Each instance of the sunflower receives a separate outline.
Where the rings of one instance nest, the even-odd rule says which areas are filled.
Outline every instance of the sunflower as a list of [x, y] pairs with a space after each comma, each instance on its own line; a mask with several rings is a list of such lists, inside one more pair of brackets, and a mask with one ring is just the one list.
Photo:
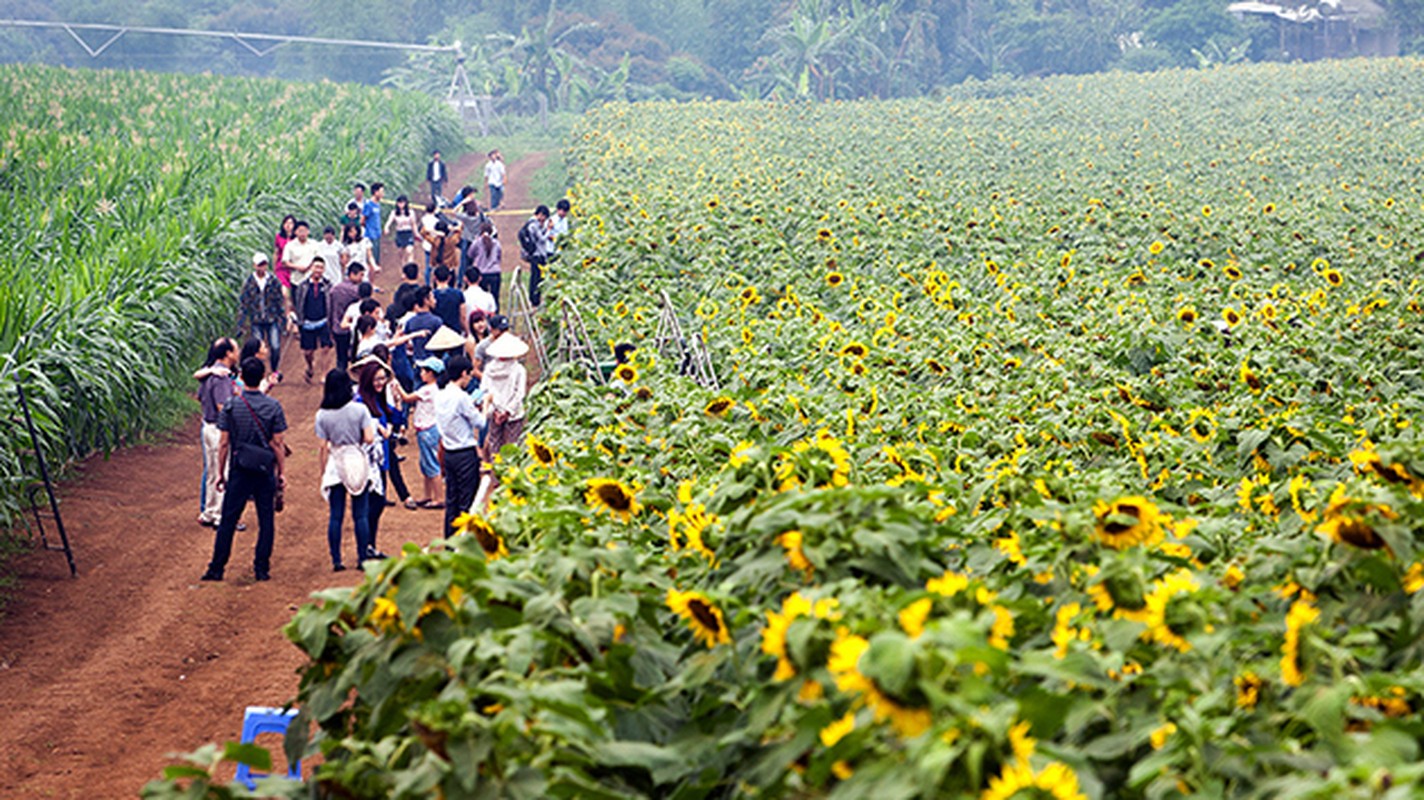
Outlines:
[[1068, 766], [1060, 762], [1052, 762], [1036, 773], [1027, 759], [1016, 759], [1013, 763], [1005, 764], [1000, 774], [990, 779], [989, 785], [980, 796], [980, 800], [1010, 800], [1019, 796], [1022, 791], [1025, 796], [1050, 798], [1054, 800], [1086, 800], [1086, 796], [1081, 791], [1076, 773]]
[[1398, 462], [1386, 463], [1376, 451], [1360, 449], [1351, 452], [1348, 457], [1358, 472], [1366, 474], [1372, 473], [1388, 483], [1407, 486], [1411, 492], [1417, 496], [1424, 494], [1424, 480], [1415, 477], [1404, 464]]
[[1012, 369], [1021, 367], [1023, 362], [1019, 357], [1009, 356], [1004, 361], [1004, 367]]
[[1261, 391], [1264, 385], [1260, 378], [1249, 365], [1249, 362], [1243, 361], [1239, 371], [1239, 375], [1241, 380], [1253, 394]]
[[1093, 508], [1097, 521], [1096, 530], [1099, 540], [1110, 547], [1120, 550], [1137, 545], [1152, 545], [1162, 539], [1162, 523], [1165, 518], [1151, 501], [1142, 496], [1130, 496], [1116, 499], [1111, 504], [1097, 500]]
[[755, 304], [759, 302], [761, 298], [757, 289], [753, 286], [747, 286], [740, 291], [739, 296], [743, 307], [747, 307]]
[[828, 286], [835, 287], [840, 285], [844, 281], [844, 277], [839, 271], [833, 271], [826, 274], [825, 281]]
[[1161, 240], [1154, 240], [1149, 246], [1149, 252], [1153, 255], [1157, 255], [1163, 252], [1165, 245]]
[[935, 374], [940, 375], [944, 374], [947, 370], [946, 367], [937, 360], [933, 358], [928, 358], [925, 363], [929, 370]]
[[1333, 287], [1340, 287], [1343, 283], [1343, 277], [1340, 272], [1332, 268], [1327, 268], [1322, 274], [1325, 280]]
[[778, 544], [784, 549], [786, 559], [790, 567], [809, 575], [815, 568], [806, 556], [803, 547], [803, 534], [798, 530], [792, 530], [780, 534], [777, 538]]
[[697, 638], [705, 643], [710, 650], [718, 644], [731, 644], [731, 640], [723, 618], [722, 611], [705, 596], [698, 592], [680, 592], [670, 587], [666, 596], [666, 604], [669, 609], [685, 619]]
[[1286, 628], [1280, 665], [1282, 680], [1288, 686], [1298, 687], [1304, 683], [1305, 676], [1300, 669], [1300, 633], [1302, 628], [1318, 619], [1320, 611], [1311, 605], [1308, 599], [1299, 599], [1293, 602], [1286, 616]]
[[822, 728], [819, 734], [819, 739], [825, 747], [830, 748], [854, 730], [855, 724], [855, 712], [848, 712], [840, 719]]
[[867, 369], [862, 361], [856, 361], [850, 366], [849, 371], [857, 377], [862, 376], [866, 373]]
[[1208, 217], [1212, 216], [1213, 210], [1210, 205], [1204, 205], [1201, 209], [1201, 213], [1203, 217]]
[[1205, 444], [1216, 438], [1216, 415], [1207, 409], [1192, 409], [1186, 418], [1186, 433], [1192, 434], [1193, 438], [1200, 443]]
[[706, 201], [706, 207], [710, 210], [716, 210], [720, 205], [720, 198], [716, 195], [714, 195]]
[[1397, 515], [1389, 506], [1369, 503], [1348, 496], [1344, 484], [1338, 484], [1332, 493], [1324, 513], [1324, 520], [1316, 529], [1317, 533], [1325, 535], [1334, 541], [1366, 550], [1375, 550], [1387, 548], [1387, 544], [1374, 528], [1373, 518], [1396, 519]]
[[826, 618], [834, 606], [834, 601], [823, 600], [814, 605], [798, 591], [783, 600], [781, 613], [766, 611], [767, 625], [763, 630], [761, 649], [764, 654], [775, 656], [778, 660], [777, 667], [772, 680], [781, 681], [788, 680], [797, 674], [796, 667], [791, 661], [787, 650], [786, 637], [791, 624], [798, 618], [814, 615], [818, 618]]
[[868, 355], [868, 347], [862, 343], [855, 341], [851, 341], [842, 347], [839, 352], [840, 356], [845, 357], [847, 356], [858, 359], [862, 359]]
[[886, 695], [872, 679], [859, 670], [859, 662], [870, 647], [868, 640], [860, 636], [850, 634], [845, 628], [841, 628], [831, 646], [827, 667], [840, 691], [857, 694], [857, 702], [870, 706], [877, 722], [888, 720], [901, 736], [912, 738], [925, 732], [932, 725], [932, 716], [928, 707], [912, 706], [903, 700]]
[[667, 512], [670, 542], [674, 551], [682, 548], [684, 539], [687, 549], [699, 554], [712, 564], [716, 565], [716, 556], [705, 543], [703, 534], [719, 520], [718, 515], [708, 513], [704, 504], [691, 501], [690, 495], [685, 501], [686, 507], [681, 511], [674, 508]]
[[816, 234], [817, 240], [824, 243], [830, 241], [833, 237], [832, 231], [828, 228], [822, 227], [817, 230]]
[[1180, 309], [1177, 314], [1178, 320], [1186, 324], [1194, 323], [1198, 317], [1196, 309], [1192, 306], [1188, 305]]
[[1176, 597], [1194, 592], [1198, 585], [1188, 569], [1181, 569], [1154, 582], [1152, 591], [1147, 595], [1143, 616], [1148, 628], [1142, 635], [1143, 639], [1154, 641], [1174, 648], [1184, 653], [1191, 649], [1191, 644], [1183, 636], [1187, 631], [1180, 626], [1191, 622], [1190, 617], [1169, 613], [1171, 604]]
[[535, 435], [529, 434], [526, 438], [526, 446], [531, 457], [542, 466], [552, 466], [556, 459], [556, 454], [547, 443]]
[[636, 382], [638, 378], [638, 371], [634, 365], [627, 363], [617, 365], [613, 372], [613, 376], [627, 384], [631, 384]]
[[1234, 327], [1239, 324], [1242, 320], [1241, 314], [1237, 310], [1229, 306], [1224, 308], [1221, 313], [1222, 319], [1226, 322], [1228, 326]]
[[469, 535], [474, 537], [489, 560], [494, 560], [509, 555], [503, 539], [483, 517], [469, 513], [465, 513], [454, 519], [453, 526], [457, 534]]
[[704, 409], [705, 413], [712, 416], [723, 416], [735, 406], [735, 402], [732, 398], [725, 396], [719, 396], [708, 403]]
[[1231, 280], [1239, 280], [1244, 276], [1238, 265], [1231, 263], [1229, 263], [1222, 267], [1222, 272]]
[[1262, 209], [1262, 213], [1266, 215], [1270, 215], [1274, 213], [1277, 207], [1274, 203], [1267, 203]]
[[1233, 681], [1237, 691], [1236, 704], [1238, 708], [1253, 709], [1258, 701], [1260, 691], [1265, 683], [1253, 672], [1248, 670], [1235, 677]]
[[923, 633], [933, 602], [931, 598], [920, 598], [899, 611], [897, 618], [902, 630], [912, 639], [918, 639]]
[[620, 517], [626, 522], [639, 513], [642, 507], [637, 501], [635, 491], [617, 479], [601, 478], [592, 478], [587, 481], [588, 488], [585, 495], [586, 502], [595, 509], [606, 509], [610, 515]]
[[1215, 262], [1208, 258], [1202, 258], [1198, 263], [1201, 268], [1210, 270], [1215, 268]]

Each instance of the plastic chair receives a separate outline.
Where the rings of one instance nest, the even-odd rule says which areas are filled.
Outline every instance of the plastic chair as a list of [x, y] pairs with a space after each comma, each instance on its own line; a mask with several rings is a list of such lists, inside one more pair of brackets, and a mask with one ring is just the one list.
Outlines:
[[[297, 715], [297, 709], [284, 710], [272, 707], [249, 706], [245, 709], [243, 725], [240, 741], [245, 744], [253, 743], [258, 735], [266, 733], [274, 733], [285, 734], [291, 722]], [[253, 773], [248, 765], [239, 763], [236, 772], [235, 781], [243, 784], [250, 790], [255, 790], [257, 779], [266, 778], [266, 774]], [[286, 777], [300, 781], [302, 776], [300, 758], [289, 765]]]

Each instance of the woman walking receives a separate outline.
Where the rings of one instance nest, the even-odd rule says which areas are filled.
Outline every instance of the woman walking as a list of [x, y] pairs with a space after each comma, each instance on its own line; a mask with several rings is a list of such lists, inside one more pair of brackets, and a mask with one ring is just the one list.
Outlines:
[[405, 264], [414, 262], [414, 251], [416, 232], [418, 221], [410, 208], [408, 196], [402, 194], [396, 198], [395, 207], [385, 226], [387, 233], [394, 227], [395, 233], [395, 243], [400, 255], [399, 263]]
[[397, 398], [402, 388], [394, 376], [391, 359], [393, 352], [384, 344], [375, 345], [370, 355], [379, 362], [386, 371], [380, 400], [391, 432], [386, 441], [386, 475], [398, 501], [408, 507], [412, 506], [412, 498], [403, 474], [401, 463], [406, 458], [397, 453], [397, 447], [408, 443], [405, 434], [409, 417]]
[[479, 237], [470, 245], [471, 265], [479, 271], [479, 285], [495, 299], [495, 307], [493, 313], [497, 313], [501, 286], [502, 250], [499, 241], [493, 237], [493, 224], [486, 222], [480, 226]]
[[369, 503], [373, 486], [379, 486], [379, 471], [373, 474], [368, 452], [363, 445], [375, 444], [377, 424], [364, 405], [355, 401], [351, 378], [343, 371], [334, 369], [326, 374], [322, 403], [315, 419], [315, 433], [321, 444], [322, 479], [321, 489], [329, 504], [328, 543], [334, 572], [345, 571], [341, 555], [341, 538], [345, 508], [349, 496], [359, 561], [372, 557], [373, 551], [370, 532]]
[[486, 350], [487, 363], [482, 372], [481, 386], [484, 391], [484, 410], [488, 424], [485, 445], [485, 463], [492, 463], [495, 456], [505, 444], [517, 443], [522, 436], [524, 420], [524, 400], [527, 389], [527, 373], [520, 359], [529, 352], [529, 346], [513, 334], [505, 333], [493, 341]]
[[369, 267], [372, 263], [372, 246], [370, 241], [364, 238], [360, 225], [347, 223], [343, 229], [341, 259], [343, 268], [340, 273], [347, 274], [350, 264], [359, 264], [364, 267]]
[[[393, 474], [394, 456], [392, 441], [397, 413], [388, 404], [386, 388], [392, 379], [389, 367], [378, 358], [368, 357], [363, 364], [352, 366], [357, 372], [357, 400], [366, 407], [376, 423], [376, 441], [367, 447], [372, 465], [382, 473], [381, 485], [370, 490], [367, 498], [370, 558], [384, 558], [377, 548], [380, 521], [387, 504], [384, 479]], [[402, 500], [409, 496], [402, 483], [395, 487]]]
[[271, 264], [275, 265], [273, 271], [278, 280], [285, 290], [290, 291], [291, 285], [291, 271], [285, 264], [283, 256], [287, 243], [296, 238], [295, 228], [297, 220], [294, 215], [288, 214], [282, 220], [275, 236], [275, 245], [274, 256]]

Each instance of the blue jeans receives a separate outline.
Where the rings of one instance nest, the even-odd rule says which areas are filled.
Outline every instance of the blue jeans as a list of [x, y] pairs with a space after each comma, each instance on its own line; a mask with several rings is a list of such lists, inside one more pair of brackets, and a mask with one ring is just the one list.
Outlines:
[[490, 206], [491, 210], [496, 210], [500, 207], [504, 193], [504, 187], [491, 185], [489, 188], [490, 192]]
[[[348, 494], [343, 484], [338, 484], [328, 490], [329, 511], [328, 544], [333, 566], [342, 566], [341, 541], [345, 507]], [[357, 560], [367, 557], [371, 551], [368, 503], [372, 493], [365, 492], [350, 497], [355, 536], [357, 544]]]
[[270, 353], [270, 367], [273, 372], [279, 371], [281, 351], [282, 321], [252, 323], [252, 335], [257, 338], [267, 343]]

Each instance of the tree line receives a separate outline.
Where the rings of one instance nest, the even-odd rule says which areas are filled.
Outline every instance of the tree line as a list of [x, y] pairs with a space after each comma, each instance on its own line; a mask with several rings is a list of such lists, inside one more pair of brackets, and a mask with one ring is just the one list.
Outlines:
[[[342, 8], [301, 0], [87, 0], [0, 0], [0, 17], [227, 30], [420, 43], [462, 43], [473, 86], [519, 110], [579, 110], [608, 99], [766, 98], [819, 100], [923, 95], [966, 80], [1198, 66], [1242, 60], [1292, 60], [1313, 57], [1299, 46], [1312, 29], [1260, 15], [1239, 18], [1227, 12], [1228, 0], [579, 0], [484, 0], [438, 3], [398, 0]], [[227, 41], [129, 35], [92, 61], [64, 32], [0, 29], [0, 59], [171, 71], [200, 71], [387, 84], [403, 88], [444, 91], [454, 67], [449, 57], [289, 44], [262, 58]], [[1337, 38], [1336, 53], [1348, 55], [1358, 32], [1391, 31], [1390, 48], [1407, 54], [1424, 48], [1424, 0], [1294, 0], [1286, 5], [1338, 13], [1342, 5], [1358, 14]]]

